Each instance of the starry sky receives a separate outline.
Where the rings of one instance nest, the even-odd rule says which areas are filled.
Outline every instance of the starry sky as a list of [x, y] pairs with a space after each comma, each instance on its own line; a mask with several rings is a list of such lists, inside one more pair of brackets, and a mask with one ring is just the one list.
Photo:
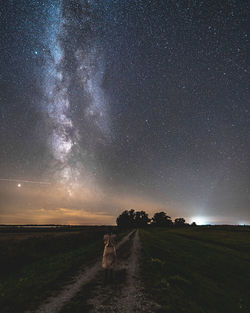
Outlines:
[[105, 224], [115, 223], [116, 217], [125, 209], [146, 210], [151, 217], [154, 212], [165, 210], [172, 218], [183, 217], [189, 222], [243, 224], [250, 223], [250, 110], [248, 49], [249, 45], [249, 1], [149, 0], [9, 0], [2, 3], [0, 9], [0, 65], [0, 223], [22, 224], [26, 223]]

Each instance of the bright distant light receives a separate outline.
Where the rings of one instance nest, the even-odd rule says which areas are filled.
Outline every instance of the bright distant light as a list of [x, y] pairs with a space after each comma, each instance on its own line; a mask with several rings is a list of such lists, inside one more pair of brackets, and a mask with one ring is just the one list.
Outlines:
[[21, 186], [20, 182], [17, 186], [18, 187], [20, 188]]
[[191, 221], [196, 223], [198, 225], [204, 225], [208, 223], [205, 218], [206, 217], [199, 216], [197, 217], [193, 217], [191, 220]]

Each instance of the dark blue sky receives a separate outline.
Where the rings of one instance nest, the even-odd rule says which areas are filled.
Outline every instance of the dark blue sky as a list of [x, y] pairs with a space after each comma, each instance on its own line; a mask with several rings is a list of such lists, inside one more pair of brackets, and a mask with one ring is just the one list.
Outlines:
[[249, 1], [243, 1], [79, 1], [27, 1], [5, 1], [0, 10], [1, 15], [0, 138], [0, 178], [50, 182], [49, 190], [41, 184], [25, 183], [18, 189], [15, 182], [0, 181], [0, 222], [6, 223], [15, 222], [44, 221], [77, 223], [112, 222], [117, 214], [124, 208], [147, 209], [150, 213], [163, 208], [171, 217], [182, 216], [191, 220], [222, 223], [250, 223], [249, 171], [250, 165], [249, 65], [247, 56], [249, 44]]

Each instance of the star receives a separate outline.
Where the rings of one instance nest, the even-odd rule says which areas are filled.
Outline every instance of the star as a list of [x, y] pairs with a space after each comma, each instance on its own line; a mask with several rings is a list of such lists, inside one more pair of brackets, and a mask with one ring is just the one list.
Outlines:
[[[65, 194], [73, 201], [66, 204], [80, 210], [85, 207], [114, 216], [114, 207], [124, 206], [125, 198], [141, 197], [135, 204], [139, 208], [151, 196], [152, 210], [159, 206], [171, 208], [170, 215], [192, 216], [210, 221], [209, 215], [216, 217], [220, 215], [234, 222], [247, 220], [249, 215], [249, 176], [250, 166], [249, 159], [249, 77], [247, 73], [247, 50], [249, 39], [245, 13], [248, 9], [247, 1], [229, 1], [228, 7], [210, 5], [205, 1], [180, 1], [175, 5], [168, 1], [30, 1], [18, 0], [14, 6], [8, 0], [3, 7], [2, 47], [0, 125], [0, 191], [10, 184], [17, 190], [32, 185], [27, 194], [17, 197], [15, 201], [5, 193], [7, 201], [0, 201], [0, 214], [8, 210], [13, 213], [12, 208], [27, 210], [28, 197], [34, 190], [34, 209], [48, 206], [52, 209], [66, 206], [62, 199]], [[86, 201], [96, 194], [92, 204]], [[14, 180], [6, 181], [6, 177], [18, 178]], [[49, 186], [42, 181], [51, 182]], [[87, 189], [85, 196], [81, 191]]]

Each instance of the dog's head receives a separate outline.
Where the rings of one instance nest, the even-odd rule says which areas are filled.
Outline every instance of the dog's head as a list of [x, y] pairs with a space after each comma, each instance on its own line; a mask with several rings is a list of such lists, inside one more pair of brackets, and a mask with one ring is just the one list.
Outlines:
[[114, 247], [114, 245], [110, 239], [110, 237], [107, 241], [105, 246], [108, 247]]

